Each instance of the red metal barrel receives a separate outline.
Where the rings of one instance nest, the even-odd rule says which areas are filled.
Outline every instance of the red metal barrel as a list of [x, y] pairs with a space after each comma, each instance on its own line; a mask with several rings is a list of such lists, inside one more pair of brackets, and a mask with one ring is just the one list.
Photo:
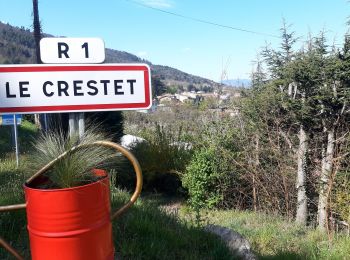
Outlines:
[[26, 208], [32, 260], [105, 260], [114, 259], [114, 248], [112, 238], [112, 228], [110, 218], [110, 201], [109, 178], [106, 176], [96, 182], [82, 186], [62, 189], [38, 189], [24, 186], [27, 206]]

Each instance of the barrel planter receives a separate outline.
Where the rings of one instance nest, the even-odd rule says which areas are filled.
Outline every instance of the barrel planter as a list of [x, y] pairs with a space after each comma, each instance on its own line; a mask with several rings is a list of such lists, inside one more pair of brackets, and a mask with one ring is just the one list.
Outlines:
[[96, 182], [82, 186], [62, 189], [37, 189], [25, 184], [24, 188], [26, 201], [27, 225], [30, 241], [30, 247], [32, 258], [38, 260], [77, 260], [114, 259], [114, 248], [112, 238], [112, 227], [110, 219], [111, 213], [110, 200], [109, 178], [106, 173], [104, 177]]
[[[136, 175], [136, 188], [129, 202], [123, 206], [114, 213], [111, 213], [110, 198], [110, 179], [108, 175], [104, 170], [94, 169], [93, 173], [99, 180], [83, 185], [69, 188], [53, 189], [47, 189], [37, 188], [50, 179], [41, 174], [48, 171], [59, 159], [52, 161], [27, 180], [24, 186], [25, 197], [26, 203], [22, 204], [5, 206], [0, 207], [0, 212], [13, 210], [26, 209], [27, 217], [27, 227], [29, 234], [30, 248], [32, 260], [114, 260], [114, 244], [112, 238], [112, 220], [117, 218], [129, 208], [137, 199], [141, 192], [142, 186], [142, 178], [141, 169], [137, 160], [128, 150], [117, 144], [107, 141], [98, 141], [88, 145], [101, 145], [116, 149], [130, 160], [134, 168]], [[0, 236], [0, 244], [18, 259], [23, 259], [23, 257], [3, 239]], [[80, 148], [75, 146], [72, 150]], [[62, 153], [62, 157], [67, 155]]]

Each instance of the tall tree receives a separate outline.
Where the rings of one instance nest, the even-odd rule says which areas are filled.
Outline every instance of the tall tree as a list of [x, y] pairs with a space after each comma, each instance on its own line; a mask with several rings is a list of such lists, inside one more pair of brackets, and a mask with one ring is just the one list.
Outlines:
[[152, 96], [155, 97], [159, 96], [165, 93], [166, 91], [166, 87], [164, 83], [159, 76], [152, 76]]
[[264, 73], [262, 61], [260, 57], [259, 58], [259, 54], [254, 62], [255, 64], [255, 69], [254, 67], [251, 76], [252, 83], [251, 84], [253, 88], [261, 88], [264, 84], [266, 81], [266, 74]]
[[308, 213], [307, 200], [308, 202], [307, 193], [307, 184], [308, 166], [307, 162], [311, 128], [313, 124], [313, 117], [314, 113], [313, 104], [313, 94], [318, 85], [318, 76], [317, 66], [315, 66], [315, 61], [311, 50], [308, 49], [306, 52], [302, 51], [296, 56], [295, 60], [291, 61], [289, 65], [291, 70], [291, 74], [293, 82], [293, 90], [289, 100], [290, 112], [292, 119], [299, 127], [298, 136], [299, 142], [297, 152], [297, 174], [296, 183], [297, 197], [296, 222], [305, 225], [307, 220]]
[[[299, 105], [297, 109], [307, 107], [306, 96], [308, 86], [303, 83], [305, 82], [296, 82], [294, 73], [296, 68], [303, 64], [304, 60], [300, 59], [298, 63], [293, 65], [292, 64], [296, 57], [293, 48], [298, 38], [295, 37], [295, 33], [290, 31], [290, 25], [287, 25], [285, 20], [283, 18], [281, 30], [281, 43], [279, 51], [266, 47], [262, 54], [264, 56], [272, 77], [277, 83], [280, 89], [287, 97], [287, 103], [295, 104]], [[293, 118], [299, 126], [298, 134], [299, 142], [297, 153], [297, 175], [296, 181], [297, 199], [296, 222], [306, 226], [308, 212], [307, 207], [306, 182], [307, 168], [307, 155], [309, 136], [305, 122], [305, 121], [299, 112], [299, 116]], [[298, 111], [292, 106], [288, 106], [293, 110], [292, 113]], [[285, 136], [282, 131], [282, 136]]]
[[[318, 213], [318, 227], [324, 231], [327, 227], [329, 200], [331, 185], [331, 175], [336, 175], [336, 170], [334, 166], [335, 160], [336, 145], [339, 146], [340, 142], [336, 137], [347, 135], [342, 130], [348, 121], [347, 117], [349, 112], [349, 90], [350, 82], [349, 78], [350, 74], [350, 38], [347, 34], [344, 41], [343, 50], [332, 53], [326, 57], [320, 67], [323, 65], [323, 72], [322, 84], [319, 90], [319, 101], [321, 105], [321, 112], [323, 131], [323, 139], [321, 167], [319, 190]], [[319, 55], [325, 54], [325, 43], [324, 35], [320, 35], [315, 43], [319, 51]]]

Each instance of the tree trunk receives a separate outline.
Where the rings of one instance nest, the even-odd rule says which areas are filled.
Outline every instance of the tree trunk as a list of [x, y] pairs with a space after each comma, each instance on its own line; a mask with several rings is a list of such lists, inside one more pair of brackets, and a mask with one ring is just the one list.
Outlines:
[[333, 165], [335, 141], [335, 130], [333, 125], [331, 128], [327, 130], [327, 145], [325, 153], [322, 154], [322, 163], [320, 181], [319, 199], [318, 206], [318, 226], [320, 230], [325, 230], [327, 226], [327, 208], [329, 196], [328, 194], [329, 182], [331, 174], [333, 169]]
[[258, 169], [259, 163], [260, 165], [259, 158], [259, 137], [257, 134], [255, 137], [255, 158], [254, 163], [255, 169], [253, 173], [253, 207], [255, 212], [257, 212], [257, 192], [256, 181], [256, 177], [255, 175]]
[[306, 225], [307, 219], [307, 206], [306, 183], [306, 164], [308, 145], [308, 137], [303, 125], [300, 125], [299, 136], [299, 146], [297, 156], [297, 162], [298, 166], [297, 173], [296, 187], [297, 191], [297, 203], [296, 222], [303, 225]]

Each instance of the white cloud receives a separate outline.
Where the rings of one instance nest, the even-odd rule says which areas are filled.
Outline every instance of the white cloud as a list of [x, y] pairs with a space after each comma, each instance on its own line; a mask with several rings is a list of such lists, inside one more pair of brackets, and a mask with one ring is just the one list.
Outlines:
[[185, 53], [189, 52], [192, 50], [190, 49], [192, 48], [186, 47], [181, 50], [181, 51]]
[[169, 0], [140, 0], [141, 3], [148, 6], [155, 8], [172, 8], [174, 5], [173, 1]]
[[137, 54], [138, 57], [142, 58], [146, 58], [148, 55], [149, 54], [145, 51], [139, 51]]

